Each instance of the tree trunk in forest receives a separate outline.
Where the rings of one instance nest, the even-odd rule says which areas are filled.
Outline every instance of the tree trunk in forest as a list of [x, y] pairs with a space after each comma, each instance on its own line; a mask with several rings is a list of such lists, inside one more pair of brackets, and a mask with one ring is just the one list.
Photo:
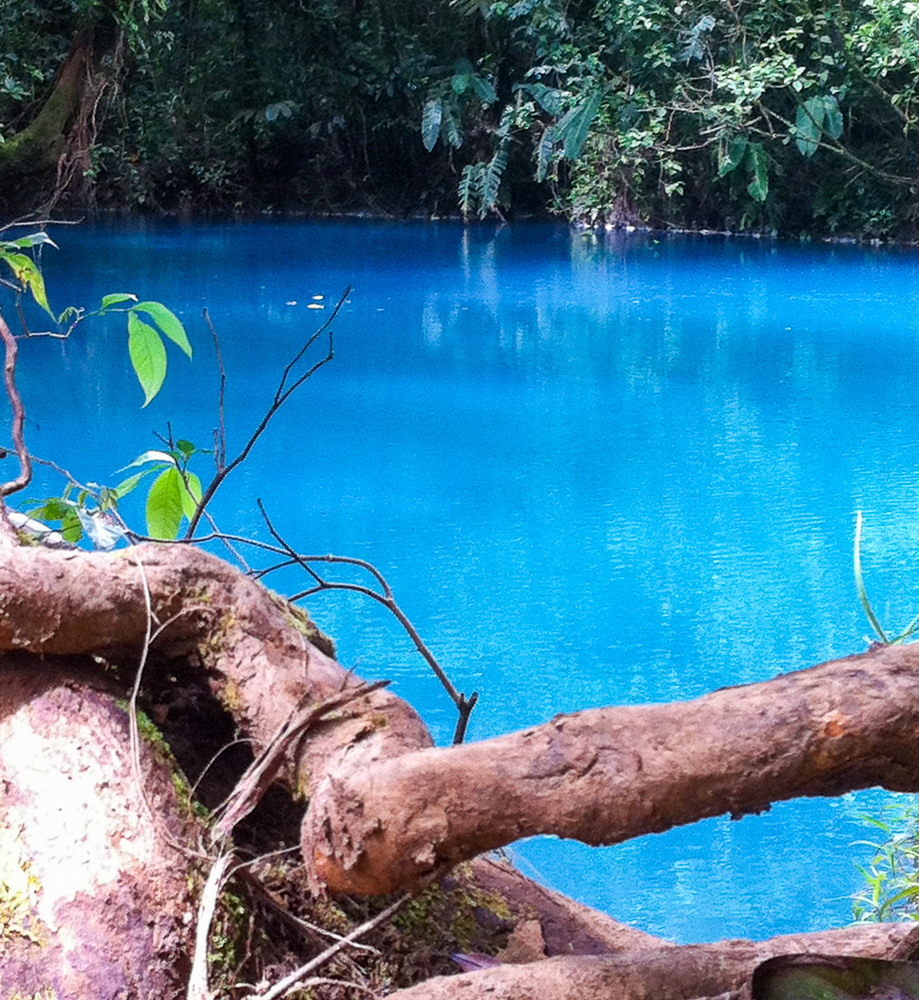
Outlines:
[[96, 134], [96, 106], [108, 79], [98, 71], [98, 54], [93, 50], [99, 34], [95, 26], [85, 26], [75, 36], [67, 58], [55, 78], [50, 94], [31, 123], [0, 146], [0, 207], [7, 212], [32, 210], [40, 206], [47, 209], [59, 200], [69, 186], [78, 186], [90, 164], [90, 150]]
[[[207, 838], [189, 811], [187, 796], [153, 743], [141, 751], [139, 783], [122, 710], [111, 697], [144, 661], [150, 674], [197, 673], [203, 696], [218, 704], [259, 754], [294, 719], [306, 720], [275, 774], [294, 795], [312, 798], [300, 835], [314, 883], [356, 894], [377, 894], [399, 886], [429, 885], [459, 860], [533, 832], [552, 832], [600, 844], [725, 812], [740, 815], [795, 795], [830, 795], [873, 783], [899, 790], [919, 789], [919, 647], [885, 648], [751, 686], [722, 690], [688, 703], [586, 711], [483, 743], [437, 750], [411, 706], [383, 690], [367, 690], [334, 660], [331, 644], [302, 612], [215, 557], [187, 546], [141, 545], [111, 553], [62, 552], [0, 541], [0, 884], [0, 998], [54, 989], [59, 996], [168, 997], [183, 989], [188, 974], [198, 892], [208, 865]], [[832, 934], [677, 948], [530, 883], [508, 865], [479, 857], [425, 892], [454, 893], [474, 916], [508, 937], [501, 967], [430, 980], [400, 994], [410, 1000], [506, 998], [748, 998], [753, 968], [774, 954], [824, 952], [888, 958], [915, 957], [913, 927], [864, 926]], [[205, 742], [210, 724], [196, 695], [190, 699], [191, 741]], [[416, 916], [427, 929], [430, 898]]]

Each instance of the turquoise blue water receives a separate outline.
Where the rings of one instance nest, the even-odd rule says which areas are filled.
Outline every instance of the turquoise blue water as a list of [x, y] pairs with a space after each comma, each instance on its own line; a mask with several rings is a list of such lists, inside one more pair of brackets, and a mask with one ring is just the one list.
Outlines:
[[[913, 252], [775, 245], [748, 240], [591, 236], [548, 224], [466, 229], [454, 224], [252, 222], [236, 224], [87, 225], [57, 233], [62, 247], [43, 256], [54, 305], [94, 303], [105, 292], [128, 291], [167, 302], [185, 320], [197, 354], [192, 364], [174, 350], [163, 395], [146, 409], [128, 364], [121, 322], [87, 324], [66, 344], [36, 340], [22, 344], [22, 387], [30, 408], [30, 446], [83, 479], [108, 483], [171, 422], [175, 434], [208, 447], [216, 417], [217, 369], [201, 310], [206, 305], [220, 337], [226, 366], [229, 451], [241, 445], [274, 392], [281, 368], [349, 283], [354, 287], [335, 327], [335, 360], [303, 387], [214, 502], [213, 513], [224, 530], [267, 537], [254, 503], [261, 496], [277, 526], [297, 549], [366, 557], [387, 575], [402, 606], [461, 689], [481, 692], [468, 737], [482, 739], [583, 707], [685, 699], [864, 649], [868, 631], [853, 588], [851, 556], [855, 511], [863, 510], [866, 582], [883, 622], [903, 625], [919, 608], [919, 581], [912, 570], [919, 547], [918, 259]], [[554, 887], [653, 932], [685, 942], [823, 928], [848, 922], [867, 830], [859, 818], [890, 797], [871, 790], [837, 799], [778, 804], [764, 816], [714, 820], [599, 851], [542, 837], [511, 849], [521, 866]], [[380, 608], [361, 598], [322, 594], [308, 603], [313, 616], [337, 639], [342, 662], [369, 678], [387, 677], [419, 709], [441, 743], [452, 734], [454, 710], [404, 635]], [[271, 581], [291, 593], [308, 585], [292, 571]]]

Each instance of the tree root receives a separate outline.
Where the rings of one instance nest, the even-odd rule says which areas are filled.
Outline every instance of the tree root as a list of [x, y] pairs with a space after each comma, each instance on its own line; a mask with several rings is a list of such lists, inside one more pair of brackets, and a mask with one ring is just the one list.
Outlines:
[[330, 772], [316, 790], [303, 825], [302, 847], [315, 879], [342, 893], [375, 894], [413, 886], [431, 871], [531, 835], [552, 834], [596, 845], [609, 844], [728, 812], [734, 817], [765, 811], [771, 802], [801, 796], [833, 796], [875, 784], [896, 791], [919, 791], [919, 646], [886, 647], [752, 685], [720, 690], [691, 702], [591, 710], [558, 717], [545, 725], [474, 744], [415, 752], [380, 763], [372, 771]]

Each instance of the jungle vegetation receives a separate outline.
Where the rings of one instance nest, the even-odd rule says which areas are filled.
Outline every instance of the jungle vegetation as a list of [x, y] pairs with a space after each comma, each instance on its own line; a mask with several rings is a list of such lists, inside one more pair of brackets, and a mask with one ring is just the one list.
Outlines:
[[913, 236], [917, 226], [917, 87], [919, 83], [919, 5], [909, 0], [496, 0], [4, 0], [0, 29], [0, 193], [5, 212], [51, 203], [161, 212], [343, 211], [481, 217], [550, 211], [585, 222], [758, 231], [805, 235]]

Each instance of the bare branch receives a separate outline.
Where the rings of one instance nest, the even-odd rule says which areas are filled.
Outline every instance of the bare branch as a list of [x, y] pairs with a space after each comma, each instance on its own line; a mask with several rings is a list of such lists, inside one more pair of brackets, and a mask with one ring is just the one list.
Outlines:
[[5, 320], [0, 313], [0, 338], [3, 342], [5, 355], [4, 366], [4, 382], [6, 393], [12, 407], [12, 425], [11, 429], [13, 444], [19, 463], [19, 475], [5, 483], [0, 483], [0, 505], [3, 498], [26, 487], [32, 479], [31, 459], [24, 440], [24, 431], [25, 409], [15, 381], [15, 372], [18, 349], [17, 342]]
[[336, 942], [315, 958], [279, 981], [266, 992], [253, 995], [260, 1000], [275, 1000], [283, 995], [295, 985], [302, 982], [310, 973], [324, 965], [347, 946], [388, 921], [412, 899], [412, 894], [405, 894], [379, 914], [362, 924], [344, 938]]
[[[391, 589], [382, 574], [372, 564], [360, 559], [330, 555], [310, 557], [303, 557], [296, 553], [274, 527], [261, 500], [256, 500], [269, 531], [290, 558], [290, 562], [298, 564], [316, 582], [315, 586], [290, 598], [292, 602], [320, 592], [334, 590], [346, 590], [363, 594], [384, 606], [394, 615], [411, 639], [416, 648], [428, 664], [456, 706], [459, 715], [452, 742], [459, 745], [464, 739], [470, 715], [478, 699], [477, 691], [467, 699], [463, 693], [457, 691], [436, 659], [423, 641], [411, 622], [395, 601]], [[354, 565], [371, 572], [380, 585], [382, 593], [360, 584], [327, 581], [311, 566], [313, 562]]]
[[[205, 491], [186, 532], [185, 539], [192, 540], [203, 512], [221, 484], [231, 472], [247, 458], [252, 448], [278, 410], [299, 387], [322, 367], [333, 359], [334, 355], [332, 332], [332, 325], [352, 289], [350, 284], [342, 294], [329, 318], [306, 342], [286, 366], [272, 402], [261, 421], [239, 454], [230, 463], [219, 468]], [[293, 368], [323, 332], [329, 332], [328, 353], [287, 386], [287, 381]]]
[[208, 310], [204, 307], [203, 316], [206, 324], [213, 338], [220, 375], [218, 410], [218, 427], [214, 432], [214, 451], [216, 468], [219, 473], [224, 466], [226, 457], [225, 411], [224, 404], [225, 397], [226, 375], [218, 336], [209, 316]]

